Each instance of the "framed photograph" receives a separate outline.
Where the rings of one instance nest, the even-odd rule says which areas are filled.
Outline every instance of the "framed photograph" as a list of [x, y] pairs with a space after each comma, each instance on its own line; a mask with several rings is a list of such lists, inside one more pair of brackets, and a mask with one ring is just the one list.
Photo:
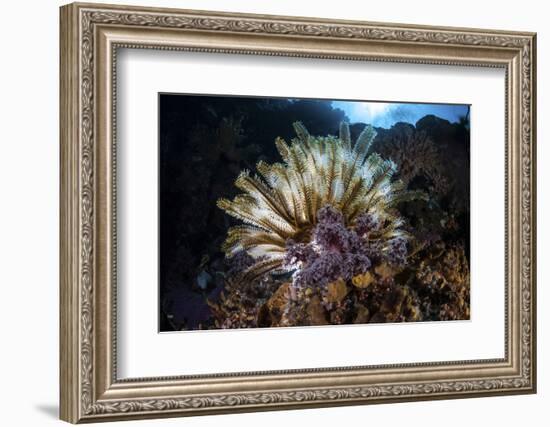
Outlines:
[[76, 3], [61, 7], [61, 215], [60, 352], [61, 418], [71, 423], [526, 393], [536, 392], [536, 234], [535, 129], [536, 39], [533, 33], [420, 26]]

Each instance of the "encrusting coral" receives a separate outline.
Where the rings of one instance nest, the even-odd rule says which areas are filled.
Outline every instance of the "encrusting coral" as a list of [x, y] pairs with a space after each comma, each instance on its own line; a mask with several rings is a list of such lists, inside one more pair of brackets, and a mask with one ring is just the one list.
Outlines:
[[461, 320], [470, 318], [470, 276], [469, 263], [462, 245], [454, 244], [449, 246], [439, 241], [429, 250], [416, 267], [412, 285], [417, 291], [420, 299], [423, 316], [426, 320]]

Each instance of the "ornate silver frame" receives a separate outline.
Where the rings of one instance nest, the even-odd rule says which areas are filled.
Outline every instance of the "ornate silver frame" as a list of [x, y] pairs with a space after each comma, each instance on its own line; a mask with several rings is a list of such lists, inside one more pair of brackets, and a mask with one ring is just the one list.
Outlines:
[[[61, 418], [72, 423], [124, 419], [191, 415], [480, 396], [536, 392], [535, 282], [536, 278], [535, 89], [535, 33], [525, 33], [286, 17], [88, 4], [73, 4], [61, 7], [61, 39], [60, 130], [61, 139], [60, 350]], [[116, 379], [116, 258], [115, 115], [116, 52], [119, 47], [307, 57], [315, 58], [502, 67], [506, 72], [506, 189], [506, 338], [504, 359], [284, 371], [167, 378]]]

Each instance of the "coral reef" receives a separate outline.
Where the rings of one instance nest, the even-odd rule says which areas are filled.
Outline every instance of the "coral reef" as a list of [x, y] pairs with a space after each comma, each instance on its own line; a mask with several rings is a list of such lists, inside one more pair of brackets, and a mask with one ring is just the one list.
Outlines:
[[425, 131], [418, 131], [412, 126], [402, 123], [398, 123], [393, 127], [401, 130], [387, 135], [386, 137], [382, 139], [383, 143], [377, 144], [380, 155], [393, 160], [396, 164], [399, 177], [407, 187], [416, 178], [422, 177], [426, 181], [426, 186], [430, 193], [444, 194], [448, 191], [449, 187], [448, 177], [444, 174], [444, 165], [441, 160], [441, 153], [437, 146]]
[[[398, 251], [402, 248], [407, 235], [402, 228], [404, 221], [395, 208], [398, 203], [421, 197], [423, 193], [407, 191], [401, 181], [391, 179], [396, 171], [395, 164], [375, 153], [367, 155], [376, 133], [372, 127], [366, 126], [352, 146], [348, 124], [341, 124], [339, 137], [313, 137], [301, 123], [294, 123], [297, 136], [289, 146], [283, 139], [277, 139], [276, 144], [284, 163], [268, 164], [262, 161], [256, 165], [260, 175], [252, 176], [247, 170], [241, 173], [234, 184], [244, 193], [236, 196], [232, 201], [223, 198], [218, 201], [219, 208], [246, 224], [230, 228], [223, 248], [228, 258], [244, 250], [257, 261], [244, 272], [244, 280], [253, 280], [267, 273], [292, 271], [304, 263], [299, 258], [308, 256], [318, 248], [322, 251], [332, 250], [333, 257], [321, 256], [294, 276], [293, 284], [298, 285], [300, 281], [315, 280], [327, 273], [343, 261], [338, 255], [347, 252], [345, 258], [348, 277], [362, 264], [371, 264], [367, 254], [376, 245], [379, 252], [392, 252], [395, 262], [399, 261]], [[360, 226], [368, 225], [364, 221], [375, 221], [381, 226], [362, 238], [355, 232], [346, 234], [346, 227], [353, 228], [357, 220]], [[288, 256], [288, 252], [295, 253], [297, 257]], [[308, 249], [302, 245], [311, 245]]]
[[261, 281], [244, 283], [231, 282], [224, 291], [224, 297], [215, 306], [216, 326], [221, 327], [263, 327], [304, 326], [338, 324], [403, 322], [445, 320], [465, 320], [470, 318], [470, 286], [469, 267], [463, 246], [458, 244], [447, 246], [441, 241], [416, 254], [410, 254], [408, 264], [400, 267], [391, 267], [386, 263], [380, 263], [373, 270], [355, 276], [350, 280], [337, 279], [321, 287], [316, 285], [294, 288], [289, 278], [278, 278], [267, 274]]
[[[363, 123], [343, 124], [344, 112], [314, 100], [262, 99], [186, 96], [184, 102], [172, 96], [162, 98], [161, 131], [160, 313], [161, 331], [220, 328], [243, 328], [468, 319], [470, 315], [469, 236], [469, 120], [452, 123], [434, 116], [425, 116], [415, 124], [397, 123], [390, 128], [374, 128]], [[306, 126], [292, 122], [299, 117]]]
[[448, 246], [442, 242], [438, 242], [429, 249], [425, 255], [419, 261], [415, 267], [414, 277], [411, 286], [418, 294], [424, 320], [455, 320], [470, 319], [470, 281], [469, 264], [463, 246], [456, 244]]
[[[395, 277], [407, 264], [409, 234], [404, 230], [405, 222], [395, 207], [401, 202], [425, 197], [424, 193], [407, 191], [401, 181], [391, 179], [397, 170], [394, 163], [367, 152], [376, 134], [372, 128], [366, 126], [352, 147], [348, 125], [342, 123], [339, 137], [312, 137], [300, 123], [295, 123], [297, 137], [290, 146], [280, 139], [276, 142], [285, 164], [257, 164], [262, 177], [253, 177], [247, 172], [241, 174], [235, 183], [246, 194], [238, 195], [232, 202], [222, 198], [217, 204], [228, 213], [249, 225], [231, 227], [224, 248], [229, 259], [235, 259], [243, 270], [229, 282], [220, 303], [212, 304], [219, 327], [284, 326], [400, 321], [421, 320], [420, 299], [410, 287], [397, 282]], [[257, 316], [247, 311], [250, 294], [254, 295]], [[265, 291], [267, 282], [277, 289], [267, 300]], [[278, 281], [272, 273], [291, 275]], [[251, 287], [254, 291], [249, 293], [243, 290]]]

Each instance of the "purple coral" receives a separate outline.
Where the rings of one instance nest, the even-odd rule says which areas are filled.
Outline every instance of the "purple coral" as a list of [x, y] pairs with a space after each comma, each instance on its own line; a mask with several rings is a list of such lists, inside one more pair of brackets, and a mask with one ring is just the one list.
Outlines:
[[286, 250], [285, 257], [283, 263], [283, 267], [290, 269], [296, 268], [305, 263], [306, 264], [310, 263], [315, 257], [315, 252], [312, 246], [308, 244], [301, 243], [297, 243], [290, 239], [286, 242]]
[[376, 215], [369, 213], [365, 212], [358, 217], [355, 222], [355, 230], [359, 236], [363, 236], [373, 231], [377, 231], [380, 227], [381, 223], [379, 219]]
[[294, 285], [298, 287], [303, 287], [307, 285], [315, 285], [321, 287], [323, 287], [342, 276], [342, 254], [334, 254], [320, 253], [312, 262], [306, 265], [295, 273], [294, 278]]
[[294, 270], [293, 282], [296, 287], [313, 286], [324, 287], [329, 283], [338, 279], [349, 280], [356, 275], [365, 273], [372, 266], [371, 255], [374, 251], [369, 242], [361, 237], [353, 230], [345, 227], [342, 214], [329, 204], [318, 211], [318, 223], [312, 233], [313, 240], [308, 243], [296, 243], [288, 240], [284, 266], [289, 269]]
[[343, 222], [343, 218], [341, 213], [331, 206], [327, 205], [319, 210], [318, 215], [318, 223], [314, 230], [313, 235], [315, 241], [323, 250], [331, 252], [346, 252], [350, 250], [349, 232], [346, 228]]
[[319, 223], [327, 223], [325, 224], [334, 223], [343, 223], [343, 216], [341, 212], [330, 205], [326, 205], [319, 209], [317, 213], [317, 219]]
[[344, 273], [343, 278], [348, 279], [354, 278], [353, 276], [366, 273], [372, 264], [371, 260], [369, 256], [363, 253], [355, 253], [351, 254], [347, 254], [344, 256], [343, 269]]
[[386, 258], [389, 264], [393, 265], [400, 266], [405, 264], [407, 255], [407, 251], [406, 240], [402, 236], [398, 236], [388, 241], [388, 244], [386, 250]]

